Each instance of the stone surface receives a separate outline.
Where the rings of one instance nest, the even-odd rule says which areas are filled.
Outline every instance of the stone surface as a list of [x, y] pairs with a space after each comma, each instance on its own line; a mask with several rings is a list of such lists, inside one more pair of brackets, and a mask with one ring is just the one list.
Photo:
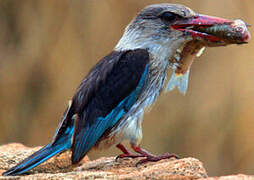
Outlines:
[[[30, 171], [29, 170], [29, 175], [21, 176], [6, 177], [0, 176], [0, 179], [185, 179], [205, 179], [210, 180], [217, 179], [221, 180], [228, 179], [254, 179], [252, 176], [239, 175], [233, 176], [214, 177], [210, 178], [207, 177], [207, 173], [202, 164], [199, 160], [192, 158], [175, 159], [163, 160], [156, 162], [149, 163], [136, 167], [135, 164], [141, 159], [122, 159], [115, 162], [115, 157], [101, 158], [93, 161], [89, 161], [88, 157], [85, 157], [80, 164], [75, 166], [71, 165], [70, 156], [70, 152], [66, 152], [49, 160]], [[11, 144], [0, 146], [0, 175], [6, 170], [13, 166], [32, 153], [41, 147], [31, 148], [26, 147], [21, 144], [15, 143]]]
[[254, 176], [245, 175], [241, 174], [237, 175], [232, 175], [226, 176], [216, 177], [212, 177], [204, 178], [204, 180], [254, 180]]

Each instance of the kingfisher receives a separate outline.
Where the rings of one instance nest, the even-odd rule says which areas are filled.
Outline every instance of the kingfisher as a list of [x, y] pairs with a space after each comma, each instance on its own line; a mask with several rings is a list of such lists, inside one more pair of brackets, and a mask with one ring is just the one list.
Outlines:
[[[143, 114], [146, 108], [153, 104], [164, 89], [167, 92], [177, 87], [181, 93], [185, 94], [187, 90], [189, 73], [191, 65], [195, 57], [200, 55], [205, 47], [224, 46], [230, 44], [243, 44], [248, 42], [250, 38], [250, 34], [245, 23], [241, 20], [231, 20], [199, 14], [184, 5], [164, 3], [150, 5], [141, 10], [126, 28], [122, 36], [113, 51], [99, 61], [90, 71], [81, 83], [65, 111], [53, 138], [51, 142], [15, 166], [3, 173], [4, 176], [21, 175], [57, 154], [61, 153], [68, 150], [72, 151], [71, 159], [73, 164], [77, 164], [90, 151], [94, 149], [103, 149], [112, 146], [119, 148], [123, 152], [116, 158], [131, 158], [142, 157], [138, 164], [149, 162], [153, 162], [178, 156], [174, 154], [168, 153], [160, 155], [155, 155], [141, 148]], [[122, 143], [124, 140], [128, 140], [134, 152], [129, 151]], [[170, 74], [170, 68], [172, 71], [171, 76], [167, 82], [167, 78]]]

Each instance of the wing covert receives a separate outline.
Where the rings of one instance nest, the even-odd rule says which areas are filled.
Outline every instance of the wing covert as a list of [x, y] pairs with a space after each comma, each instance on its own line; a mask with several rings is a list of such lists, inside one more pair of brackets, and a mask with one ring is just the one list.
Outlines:
[[79, 117], [75, 124], [75, 128], [73, 141], [72, 152], [73, 150], [72, 159], [73, 163], [78, 163], [81, 159], [97, 141], [106, 130], [112, 128], [117, 121], [123, 116], [136, 101], [142, 91], [148, 76], [148, 69], [149, 55], [146, 50], [139, 49], [122, 52], [114, 52], [102, 59], [89, 73], [82, 83], [73, 99], [73, 104], [76, 108], [76, 111]]

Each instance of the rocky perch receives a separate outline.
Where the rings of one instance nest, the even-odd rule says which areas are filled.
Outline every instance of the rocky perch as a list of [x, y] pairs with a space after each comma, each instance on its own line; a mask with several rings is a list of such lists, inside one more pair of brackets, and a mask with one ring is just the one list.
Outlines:
[[[80, 164], [73, 166], [70, 161], [70, 152], [66, 152], [49, 160], [41, 165], [29, 171], [29, 175], [8, 177], [0, 176], [0, 179], [187, 179], [206, 179], [210, 180], [217, 179], [254, 179], [254, 176], [239, 175], [218, 177], [208, 177], [205, 169], [199, 160], [192, 158], [185, 158], [177, 160], [173, 158], [169, 160], [162, 160], [158, 162], [152, 162], [136, 167], [135, 165], [139, 159], [121, 159], [116, 162], [114, 157], [102, 158], [92, 161], [90, 161], [87, 156], [82, 160]], [[21, 144], [14, 143], [0, 146], [0, 174], [1, 174], [6, 170], [15, 165], [26, 157], [40, 148], [41, 147], [29, 148], [24, 146]]]

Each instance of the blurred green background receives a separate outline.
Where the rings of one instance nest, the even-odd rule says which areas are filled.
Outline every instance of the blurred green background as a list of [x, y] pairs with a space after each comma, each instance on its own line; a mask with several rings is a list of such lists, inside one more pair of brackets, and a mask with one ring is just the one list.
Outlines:
[[[148, 4], [163, 2], [183, 3], [200, 13], [234, 19], [240, 18], [248, 23], [254, 25], [254, 1], [226, 0], [164, 1], [124, 0], [93, 0], [57, 1], [43, 0], [37, 1], [1, 0], [0, 5], [0, 144], [12, 142], [19, 142], [29, 146], [44, 145], [50, 141], [69, 99], [71, 98], [82, 79], [97, 61], [111, 51], [121, 36], [125, 27], [138, 11]], [[240, 173], [254, 174], [254, 42], [241, 46], [233, 45], [228, 47], [210, 48], [193, 64], [191, 71], [188, 91], [186, 96], [182, 96], [179, 92], [175, 91], [162, 95], [149, 113], [145, 115], [143, 125], [143, 137], [142, 146], [154, 153], [173, 152], [178, 154], [182, 157], [195, 157], [201, 160], [207, 169], [209, 175], [220, 175]], [[115, 148], [100, 152], [93, 152], [88, 155], [92, 158], [109, 155], [116, 155], [120, 152]]]

